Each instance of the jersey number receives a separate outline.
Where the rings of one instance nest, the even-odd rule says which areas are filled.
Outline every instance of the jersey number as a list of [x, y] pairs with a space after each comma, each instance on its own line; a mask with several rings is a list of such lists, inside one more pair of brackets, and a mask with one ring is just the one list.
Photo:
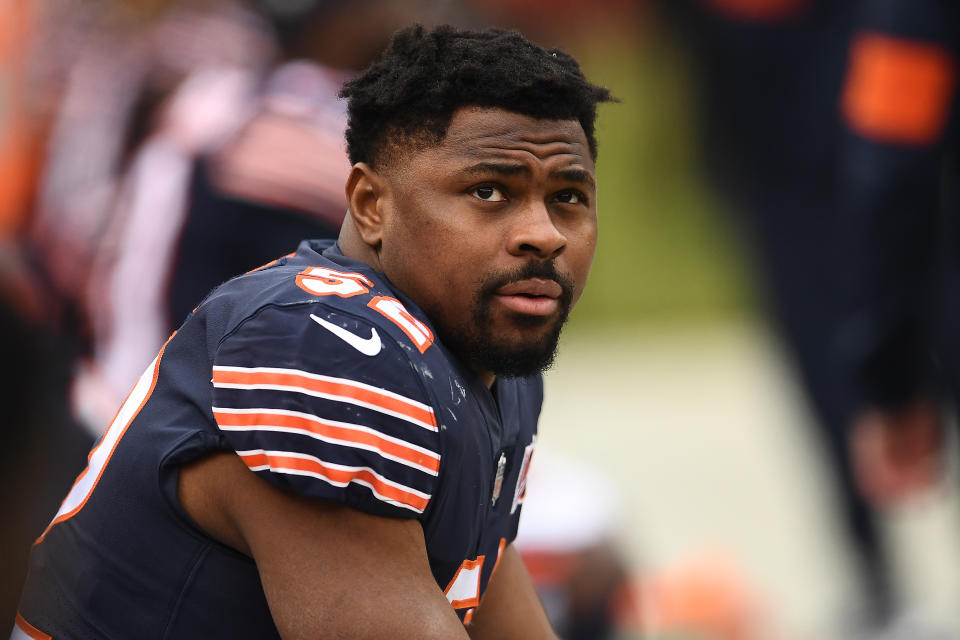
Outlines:
[[486, 556], [482, 555], [474, 560], [464, 560], [444, 592], [453, 609], [458, 609], [474, 607], [479, 603], [482, 568]]
[[[464, 618], [464, 623], [469, 623], [475, 607], [479, 604], [481, 595], [480, 591], [483, 565], [486, 557], [482, 555], [475, 559], [463, 561], [452, 579], [444, 591], [444, 594], [454, 609], [461, 609], [468, 608]], [[501, 538], [498, 548], [497, 557], [491, 574], [491, 578], [499, 563], [506, 545], [506, 538]]]
[[[311, 294], [319, 296], [334, 295], [345, 298], [368, 293], [373, 284], [367, 277], [359, 273], [343, 272], [323, 267], [310, 267], [296, 275], [296, 285]], [[397, 325], [411, 340], [420, 352], [424, 353], [433, 342], [434, 336], [431, 330], [422, 322], [409, 313], [400, 300], [386, 296], [375, 296], [367, 305]]]
[[334, 295], [345, 298], [366, 293], [373, 284], [368, 278], [358, 273], [341, 272], [322, 267], [310, 267], [299, 273], [296, 277], [296, 283], [300, 288], [309, 293], [320, 296], [329, 295]]
[[407, 311], [403, 304], [395, 298], [384, 296], [376, 296], [368, 303], [369, 307], [375, 310], [399, 327], [413, 342], [421, 354], [430, 347], [434, 339], [432, 331], [424, 324]]
[[68, 519], [81, 510], [96, 486], [106, 466], [124, 433], [146, 403], [156, 384], [160, 362], [165, 346], [142, 374], [98, 444], [89, 454], [87, 467], [82, 471], [64, 500], [54, 518], [38, 539], [37, 543], [41, 542], [51, 527], [58, 523]]

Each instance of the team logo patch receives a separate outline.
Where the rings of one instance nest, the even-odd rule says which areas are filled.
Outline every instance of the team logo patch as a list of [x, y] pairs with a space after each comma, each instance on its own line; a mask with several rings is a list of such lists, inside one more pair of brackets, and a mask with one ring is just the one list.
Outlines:
[[503, 480], [507, 462], [505, 453], [501, 452], [498, 459], [493, 490], [491, 498], [491, 507], [495, 506], [500, 496], [502, 488]]

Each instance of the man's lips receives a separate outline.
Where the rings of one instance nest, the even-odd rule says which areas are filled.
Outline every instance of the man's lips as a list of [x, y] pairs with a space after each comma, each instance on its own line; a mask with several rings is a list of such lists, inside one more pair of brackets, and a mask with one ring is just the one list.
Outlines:
[[532, 315], [549, 315], [555, 312], [559, 305], [559, 299], [563, 292], [561, 285], [553, 280], [534, 278], [512, 282], [497, 289], [494, 293], [495, 297], [507, 308], [517, 313]]

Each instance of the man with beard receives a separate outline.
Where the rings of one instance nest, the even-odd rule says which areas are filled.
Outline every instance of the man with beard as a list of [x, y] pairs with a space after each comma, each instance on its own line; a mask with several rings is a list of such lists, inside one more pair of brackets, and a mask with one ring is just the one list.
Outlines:
[[563, 321], [585, 285], [597, 238], [594, 123], [597, 103], [611, 99], [607, 91], [586, 82], [576, 62], [562, 51], [541, 49], [514, 32], [413, 28], [399, 32], [382, 58], [341, 91], [348, 100], [347, 148], [353, 167], [345, 188], [350, 209], [337, 243], [305, 241], [295, 253], [220, 286], [201, 303], [148, 367], [92, 454], [88, 465], [34, 548], [14, 638], [315, 638], [555, 637], [513, 546], [542, 397], [540, 371], [551, 363]]

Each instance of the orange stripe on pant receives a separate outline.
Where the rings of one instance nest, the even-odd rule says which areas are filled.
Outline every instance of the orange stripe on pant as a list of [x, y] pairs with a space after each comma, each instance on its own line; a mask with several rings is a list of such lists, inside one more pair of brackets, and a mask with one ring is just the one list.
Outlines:
[[863, 137], [881, 142], [914, 145], [929, 145], [940, 137], [946, 125], [956, 84], [956, 64], [953, 56], [945, 47], [932, 43], [893, 37], [873, 32], [863, 32], [853, 41], [847, 78], [842, 100], [842, 112], [851, 129]]
[[[34, 640], [52, 640], [51, 636], [37, 629], [28, 622], [18, 613], [17, 614], [15, 620], [15, 628], [10, 640], [19, 640], [19, 637], [24, 637]], [[24, 635], [18, 637], [17, 631]]]
[[317, 460], [259, 452], [257, 453], [239, 454], [246, 465], [251, 468], [267, 466], [276, 471], [290, 470], [301, 471], [321, 476], [339, 485], [345, 485], [353, 481], [359, 480], [373, 488], [380, 496], [422, 512], [428, 504], [429, 499], [387, 484], [367, 469], [338, 469], [329, 467]]
[[299, 374], [262, 371], [238, 371], [222, 370], [215, 368], [213, 372], [213, 384], [267, 385], [300, 388], [322, 394], [339, 396], [352, 399], [412, 418], [436, 429], [436, 420], [432, 410], [417, 406], [408, 401], [366, 388], [352, 385], [349, 381], [336, 382], [328, 380], [320, 380]]
[[234, 413], [214, 411], [214, 415], [219, 426], [224, 427], [249, 427], [272, 426], [299, 429], [325, 437], [350, 443], [364, 445], [375, 448], [382, 452], [431, 470], [437, 473], [440, 465], [438, 458], [412, 448], [368, 432], [331, 424], [315, 419], [299, 416], [267, 412], [247, 413]]

